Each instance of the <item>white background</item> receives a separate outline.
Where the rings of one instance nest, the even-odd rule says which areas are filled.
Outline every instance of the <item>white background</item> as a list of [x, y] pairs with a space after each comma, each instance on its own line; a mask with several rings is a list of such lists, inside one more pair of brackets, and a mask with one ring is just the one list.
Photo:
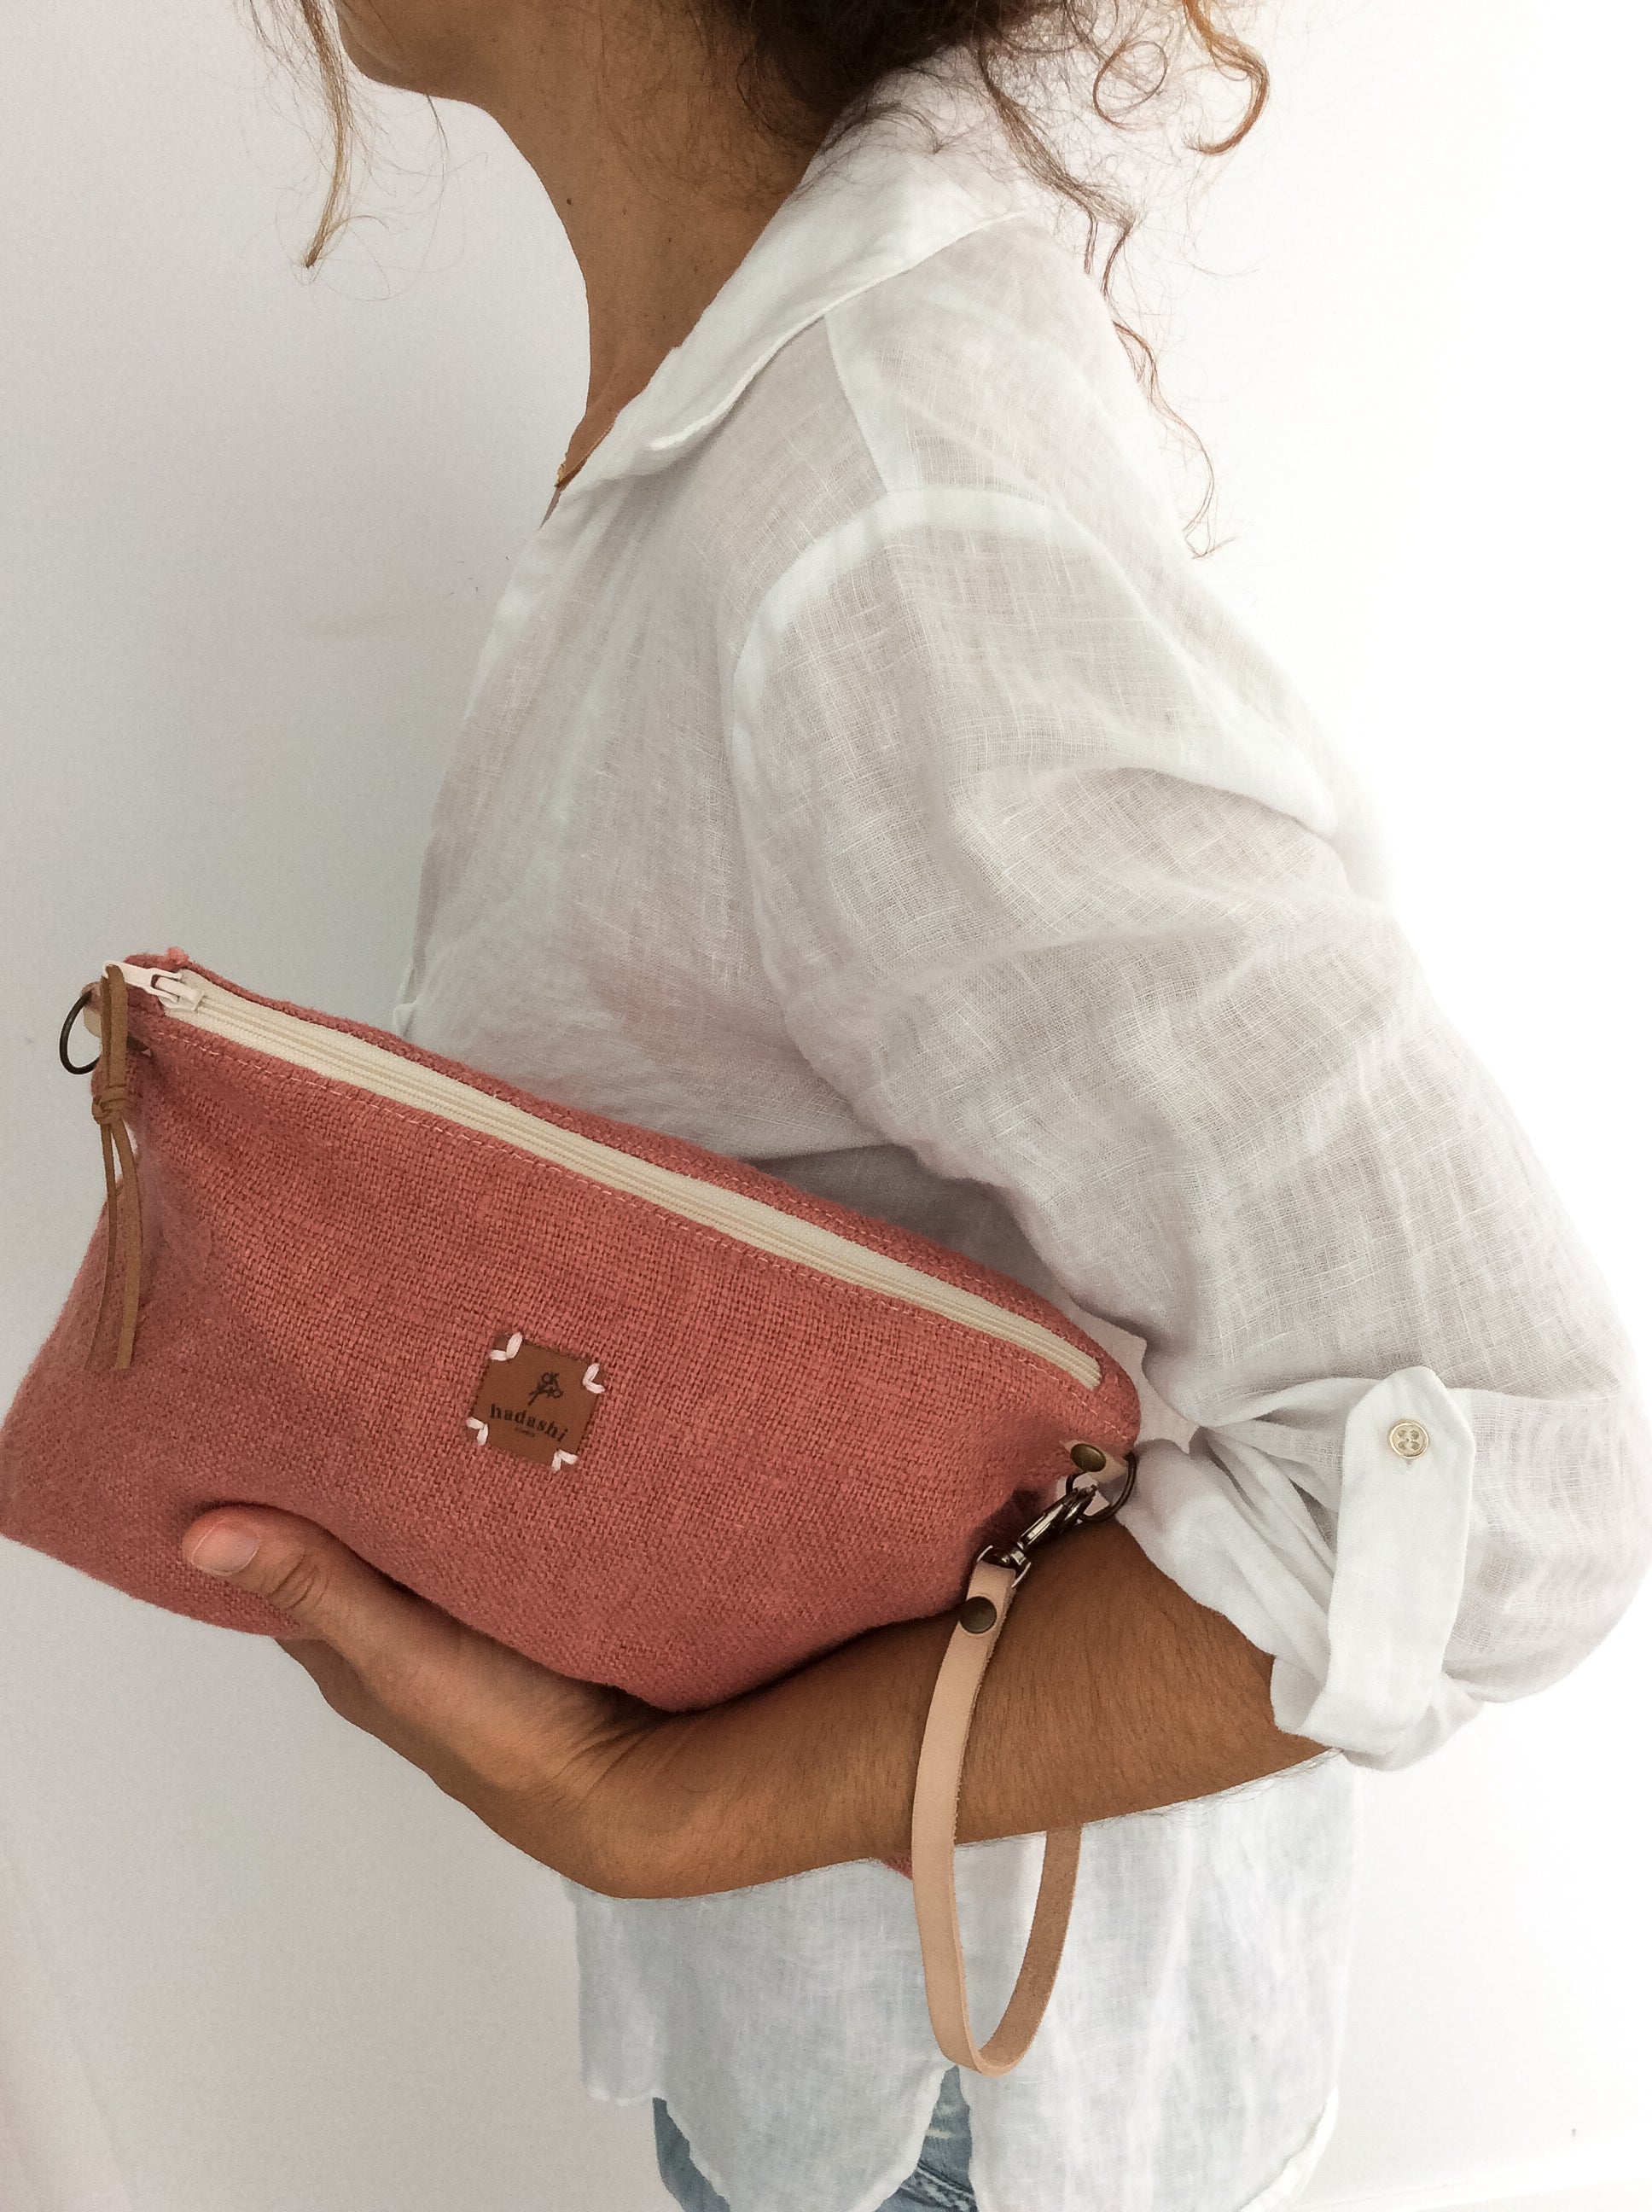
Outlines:
[[[226, 0], [88, 0], [52, 9], [11, 2], [0, 102], [4, 780], [1, 1399], [51, 1324], [102, 1201], [94, 1126], [54, 1054], [62, 1011], [104, 958], [175, 943], [255, 988], [384, 1024], [407, 948], [423, 835], [488, 616], [584, 402], [585, 341], [579, 276], [534, 179], [485, 118], [448, 109], [446, 182], [428, 109], [401, 101], [361, 226], [314, 283], [294, 273], [316, 203], [312, 155]], [[1564, 26], [1533, 0], [1295, 1], [1257, 26], [1278, 75], [1268, 119], [1139, 262], [1171, 395], [1210, 444], [1222, 486], [1212, 578], [1367, 764], [1387, 804], [1403, 910], [1441, 998], [1513, 1098], [1644, 1346], [1650, 1337], [1646, 1091], [1644, 175], [1628, 123], [1647, 76], [1643, 15], [1619, 0]], [[568, 1923], [555, 1881], [324, 1707], [308, 1678], [273, 1647], [153, 1612], [17, 1547], [0, 1545], [0, 2206], [7, 2212], [659, 2212], [646, 2110], [592, 2106], [578, 2087]], [[1308, 2201], [1398, 2212], [1516, 2200], [1529, 2212], [1642, 2212], [1649, 2206], [1645, 1603], [1558, 1688], [1481, 1719], [1424, 1767], [1367, 1780], [1369, 1858], [1339, 2130]]]

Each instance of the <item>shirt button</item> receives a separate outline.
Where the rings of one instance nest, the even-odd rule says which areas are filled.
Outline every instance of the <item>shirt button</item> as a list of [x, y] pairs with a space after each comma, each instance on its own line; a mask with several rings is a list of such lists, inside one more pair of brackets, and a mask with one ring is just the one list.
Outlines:
[[1388, 1433], [1388, 1441], [1391, 1449], [1397, 1455], [1406, 1460], [1418, 1458], [1428, 1449], [1430, 1441], [1428, 1431], [1420, 1422], [1412, 1419], [1403, 1419], [1393, 1424]]

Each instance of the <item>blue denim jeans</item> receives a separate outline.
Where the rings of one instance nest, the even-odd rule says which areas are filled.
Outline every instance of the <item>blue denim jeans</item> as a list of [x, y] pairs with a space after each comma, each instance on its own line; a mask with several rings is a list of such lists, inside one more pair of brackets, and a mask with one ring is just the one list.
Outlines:
[[[969, 2114], [960, 2090], [958, 2069], [955, 2066], [945, 2074], [917, 2166], [902, 2186], [885, 2202], [881, 2212], [975, 2212], [975, 2198], [968, 2180], [971, 2143]], [[726, 2204], [691, 2160], [688, 2142], [671, 2118], [664, 2101], [653, 2100], [657, 2159], [664, 2185], [684, 2212], [728, 2212]]]

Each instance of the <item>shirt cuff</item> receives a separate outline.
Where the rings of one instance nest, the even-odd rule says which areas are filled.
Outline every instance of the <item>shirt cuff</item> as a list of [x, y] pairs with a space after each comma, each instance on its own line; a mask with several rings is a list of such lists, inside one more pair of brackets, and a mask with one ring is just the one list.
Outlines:
[[1426, 1755], [1478, 1710], [1478, 1700], [1442, 1673], [1443, 1656], [1462, 1601], [1471, 1521], [1476, 1435], [1461, 1401], [1430, 1367], [1413, 1365], [1380, 1380], [1323, 1378], [1267, 1395], [1218, 1427], [1198, 1429], [1187, 1449], [1159, 1437], [1138, 1447], [1139, 1485], [1119, 1518], [1159, 1569], [1276, 1658], [1271, 1686], [1275, 1723], [1283, 1730], [1344, 1751], [1362, 1764], [1394, 1767]]

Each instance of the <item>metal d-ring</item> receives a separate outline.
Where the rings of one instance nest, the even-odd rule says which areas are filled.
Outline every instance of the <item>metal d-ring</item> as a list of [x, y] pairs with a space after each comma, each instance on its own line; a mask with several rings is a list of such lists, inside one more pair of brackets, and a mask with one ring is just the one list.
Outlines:
[[[67, 1056], [70, 1031], [76, 1018], [89, 1001], [98, 996], [100, 986], [94, 983], [87, 987], [70, 1010], [61, 1028], [58, 1042], [59, 1062], [68, 1073], [77, 1075], [91, 1073], [99, 1066], [102, 1055], [79, 1067]], [[147, 1058], [151, 1056], [151, 1048], [142, 1043], [128, 1032], [127, 1052]]]
[[82, 1066], [78, 1066], [70, 1060], [68, 1052], [70, 1032], [76, 1019], [96, 994], [97, 986], [88, 986], [77, 999], [63, 1024], [58, 1039], [58, 1054], [61, 1065], [71, 1074], [79, 1075], [92, 1072], [99, 1064], [98, 1058]]

